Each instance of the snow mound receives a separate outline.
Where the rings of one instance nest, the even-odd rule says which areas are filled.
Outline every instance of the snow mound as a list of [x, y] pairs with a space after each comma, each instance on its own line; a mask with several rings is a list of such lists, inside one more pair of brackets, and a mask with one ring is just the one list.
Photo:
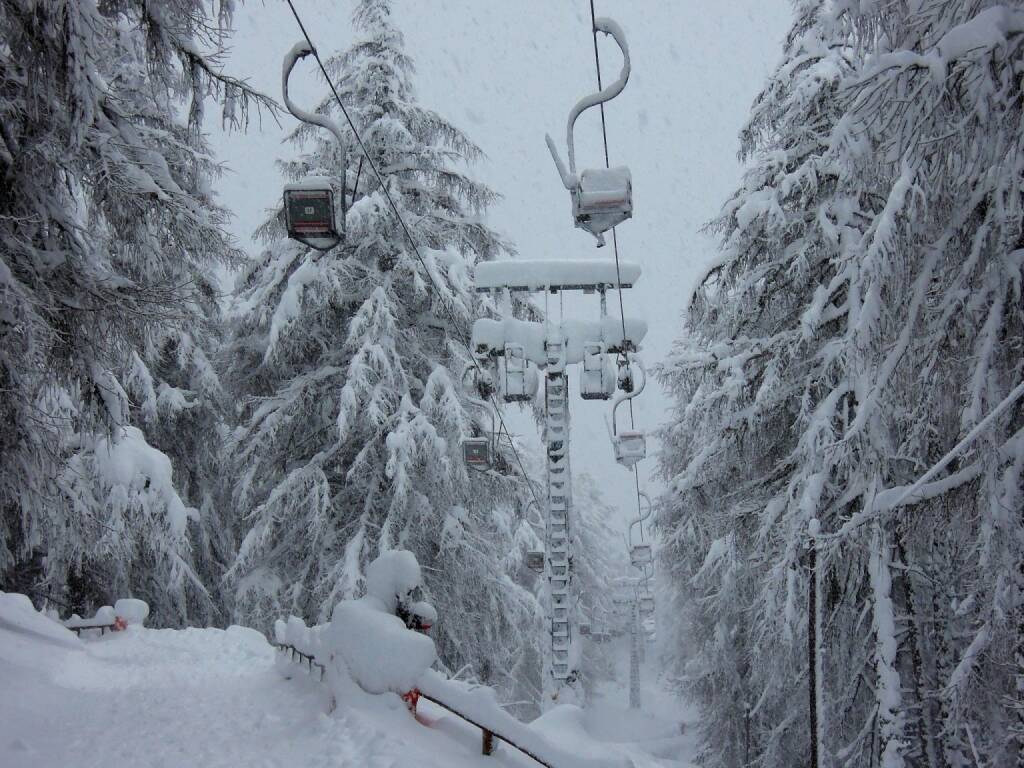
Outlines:
[[548, 763], [559, 768], [632, 768], [633, 763], [627, 756], [610, 756], [604, 746], [594, 747], [582, 724], [582, 711], [578, 707], [563, 705], [554, 709], [528, 726], [513, 717], [500, 706], [493, 689], [447, 679], [434, 670], [427, 670], [420, 679], [418, 687], [423, 694], [444, 704], [481, 726], [507, 739]]
[[393, 613], [397, 608], [399, 600], [422, 584], [422, 576], [418, 562], [412, 553], [404, 550], [394, 550], [381, 553], [367, 568], [366, 579], [367, 595], [380, 601], [383, 610]]
[[380, 609], [375, 598], [366, 597], [355, 601], [343, 601], [336, 606], [330, 624], [323, 629], [323, 645], [334, 653], [334, 664], [342, 662], [348, 675], [365, 691], [378, 694], [390, 692], [403, 693], [414, 688], [422, 675], [436, 661], [436, 651], [433, 641], [425, 635], [409, 630], [401, 619]]
[[0, 628], [16, 635], [29, 638], [35, 641], [43, 641], [63, 646], [79, 648], [81, 645], [77, 637], [57, 622], [36, 610], [28, 597], [22, 594], [0, 592]]
[[[415, 556], [407, 551], [396, 550], [383, 553], [367, 567], [367, 594], [360, 599], [343, 601], [336, 605], [329, 624], [310, 627], [299, 617], [292, 616], [274, 623], [274, 639], [277, 644], [286, 645], [315, 660], [329, 671], [328, 680], [337, 698], [344, 698], [351, 681], [370, 694], [404, 693], [414, 688], [421, 675], [433, 664], [437, 657], [433, 641], [425, 635], [409, 629], [399, 612], [419, 620], [420, 625], [429, 626], [437, 621], [437, 612], [429, 603], [411, 600], [412, 592], [422, 585], [421, 571]], [[280, 668], [287, 673], [288, 665], [286, 659]]]
[[134, 625], [143, 626], [150, 610], [148, 604], [143, 600], [131, 598], [123, 598], [116, 601], [113, 610], [116, 616], [121, 618], [129, 625]]

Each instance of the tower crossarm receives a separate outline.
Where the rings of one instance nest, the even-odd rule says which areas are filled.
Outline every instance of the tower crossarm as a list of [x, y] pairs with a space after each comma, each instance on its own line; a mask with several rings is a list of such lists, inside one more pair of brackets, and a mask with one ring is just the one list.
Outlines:
[[530, 292], [580, 290], [588, 293], [623, 288], [630, 288], [640, 279], [641, 269], [635, 262], [620, 261], [618, 265], [612, 259], [564, 260], [532, 260], [510, 259], [510, 260], [482, 262], [476, 266], [474, 278], [476, 292], [494, 292], [504, 290], [516, 292]]
[[[567, 320], [553, 326], [543, 322], [526, 321], [512, 318], [501, 320], [482, 318], [474, 322], [472, 332], [472, 351], [479, 357], [504, 355], [507, 344], [520, 345], [527, 360], [542, 368], [546, 368], [548, 364], [548, 340], [553, 336], [561, 340], [565, 357], [564, 364], [578, 364], [584, 360], [586, 343], [601, 342], [606, 352], [614, 354], [621, 352], [638, 351], [646, 334], [647, 326], [642, 319], [626, 317], [624, 324], [618, 317], [609, 316], [596, 320]], [[623, 326], [627, 332], [623, 336]]]

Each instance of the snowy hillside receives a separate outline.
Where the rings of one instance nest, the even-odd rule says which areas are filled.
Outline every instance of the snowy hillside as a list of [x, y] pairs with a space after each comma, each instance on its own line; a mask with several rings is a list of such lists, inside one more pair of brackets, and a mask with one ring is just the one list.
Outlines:
[[[493, 756], [480, 755], [480, 730], [431, 703], [422, 700], [415, 720], [395, 693], [375, 696], [350, 688], [344, 700], [332, 702], [328, 687], [301, 665], [289, 663], [261, 634], [247, 628], [158, 630], [135, 626], [99, 637], [91, 630], [81, 639], [33, 609], [24, 596], [0, 593], [0, 678], [5, 686], [0, 702], [0, 763], [6, 768], [57, 768], [61, 766], [257, 766], [333, 765], [366, 766], [407, 764], [431, 767], [511, 766], [535, 768], [537, 764], [505, 745]], [[611, 698], [582, 717], [578, 710], [559, 708], [533, 725], [534, 739], [549, 742], [575, 756], [572, 766], [603, 765], [610, 757], [630, 758], [635, 766], [684, 766], [689, 740], [679, 737], [678, 725], [648, 713], [625, 720]]]

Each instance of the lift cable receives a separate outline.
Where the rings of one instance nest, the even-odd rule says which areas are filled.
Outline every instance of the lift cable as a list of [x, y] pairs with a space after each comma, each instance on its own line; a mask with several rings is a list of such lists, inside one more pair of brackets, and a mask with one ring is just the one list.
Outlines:
[[[620, 260], [616, 228], [612, 227], [612, 233], [613, 247], [616, 270], [616, 278], [623, 340], [627, 338], [624, 309], [623, 292], [620, 271]], [[603, 89], [598, 43], [594, 0], [589, 0], [596, 74], [599, 92]], [[599, 105], [600, 110], [604, 155], [606, 168], [610, 168], [610, 160], [607, 135], [604, 102]], [[638, 515], [642, 515], [639, 481], [639, 473], [634, 467], [634, 474]], [[635, 420], [632, 399], [628, 401], [631, 428], [635, 430]], [[644, 542], [643, 523], [641, 520], [640, 525], [640, 542]]]
[[[292, 0], [286, 0], [297, 23], [306, 41], [309, 45], [319, 67], [335, 98], [366, 160], [412, 248], [417, 259], [420, 263], [438, 301], [452, 323], [453, 329], [458, 329], [459, 323], [454, 312], [442, 298], [442, 294], [431, 272], [427, 266], [416, 241], [401, 214], [373, 159], [370, 155], [356, 126], [353, 121], [324, 65], [317, 48], [312, 41], [300, 16]], [[540, 504], [521, 457], [514, 443], [510, 439], [510, 446], [535, 503]], [[489, 393], [488, 398], [494, 407], [500, 424], [499, 433], [502, 429], [510, 435], [494, 393]], [[486, 373], [471, 351], [470, 358], [480, 374]]]

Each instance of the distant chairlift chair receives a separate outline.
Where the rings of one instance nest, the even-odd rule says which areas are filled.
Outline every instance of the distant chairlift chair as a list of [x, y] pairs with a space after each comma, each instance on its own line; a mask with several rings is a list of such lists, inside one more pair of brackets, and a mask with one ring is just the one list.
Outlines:
[[636, 364], [642, 374], [639, 385], [635, 384], [635, 376], [631, 370], [629, 374], [629, 380], [634, 383], [633, 391], [623, 392], [616, 396], [612, 410], [612, 423], [609, 430], [613, 445], [616, 461], [631, 470], [638, 462], [646, 457], [646, 441], [645, 432], [638, 430], [619, 430], [617, 424], [616, 411], [621, 404], [638, 396], [646, 386], [646, 373], [640, 361], [634, 358], [629, 361]]
[[521, 344], [507, 343], [504, 348], [503, 364], [504, 376], [503, 399], [507, 402], [529, 402], [533, 400], [537, 391], [539, 379], [536, 366], [527, 360]]
[[588, 342], [583, 345], [583, 364], [580, 379], [580, 396], [586, 400], [607, 400], [614, 394], [616, 382], [611, 363], [606, 353], [604, 344], [600, 342]]
[[655, 604], [654, 597], [649, 594], [642, 594], [639, 599], [639, 608], [641, 616], [647, 617], [653, 615], [655, 611]]
[[[493, 469], [496, 463], [497, 447], [495, 437], [495, 415], [488, 403], [470, 395], [467, 399], [470, 403], [486, 412], [490, 418], [491, 425], [490, 432], [482, 436], [464, 436], [461, 441], [464, 461], [468, 469], [485, 472]], [[486, 383], [489, 377], [485, 376], [483, 382], [478, 377], [465, 389], [479, 390], [481, 383]], [[463, 383], [466, 387], [466, 376], [476, 368], [473, 364], [468, 364], [463, 374]]]
[[631, 546], [630, 553], [631, 564], [637, 568], [645, 568], [653, 562], [653, 554], [651, 544], [639, 544]]
[[526, 553], [526, 566], [532, 571], [539, 574], [544, 571], [545, 563], [545, 552], [542, 550], [531, 550]]
[[467, 467], [480, 471], [486, 471], [492, 468], [493, 464], [491, 439], [487, 437], [464, 437], [462, 441], [463, 455]]

